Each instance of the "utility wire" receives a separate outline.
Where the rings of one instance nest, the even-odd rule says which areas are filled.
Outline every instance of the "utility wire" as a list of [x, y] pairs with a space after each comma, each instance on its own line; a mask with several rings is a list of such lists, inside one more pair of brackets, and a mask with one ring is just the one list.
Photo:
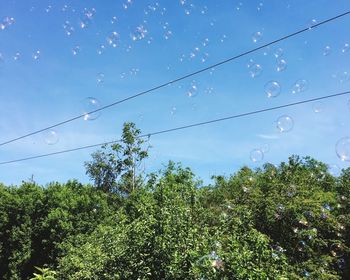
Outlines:
[[57, 123], [47, 127], [23, 135], [16, 138], [11, 139], [4, 142], [0, 143], [0, 146], [2, 146], [19, 140], [42, 132], [65, 124], [76, 120], [86, 116], [87, 115], [95, 113], [136, 98], [158, 90], [172, 84], [204, 72], [216, 67], [223, 65], [240, 58], [272, 45], [280, 42], [303, 33], [310, 30], [326, 24], [333, 21], [346, 16], [350, 14], [350, 11], [348, 11], [343, 13], [325, 20], [306, 28], [300, 30], [265, 44], [242, 53], [206, 67], [201, 69], [179, 77], [172, 80], [138, 93], [117, 101], [101, 107], [97, 109], [71, 118]]
[[[243, 113], [206, 121], [177, 127], [158, 131], [138, 136], [137, 138], [148, 138], [152, 136], [191, 128], [210, 124], [228, 120], [241, 118], [248, 116], [255, 115], [266, 112], [293, 106], [299, 105], [316, 101], [342, 96], [350, 94], [350, 91], [346, 91], [338, 93], [324, 96], [286, 104], [262, 109]], [[83, 146], [71, 149], [65, 150], [34, 156], [13, 160], [8, 161], [0, 162], [0, 165], [2, 165], [19, 162], [50, 156], [72, 152], [85, 149], [106, 145], [113, 144], [121, 141], [120, 139], [113, 141], [107, 142], [85, 146]]]

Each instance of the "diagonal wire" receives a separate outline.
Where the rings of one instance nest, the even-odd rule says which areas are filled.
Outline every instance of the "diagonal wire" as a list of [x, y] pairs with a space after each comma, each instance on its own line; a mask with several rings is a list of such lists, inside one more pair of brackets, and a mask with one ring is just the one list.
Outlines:
[[[338, 97], [350, 94], [350, 91], [347, 91], [314, 98], [281, 105], [248, 112], [243, 113], [206, 121], [191, 124], [172, 128], [153, 132], [146, 134], [142, 134], [136, 138], [143, 138], [150, 137], [156, 135], [164, 134], [172, 132], [211, 124], [228, 120], [236, 119], [248, 116], [255, 115], [288, 107], [290, 107], [308, 103], [316, 101]], [[29, 157], [18, 159], [8, 161], [0, 162], [0, 165], [4, 165], [19, 162], [40, 158], [61, 154], [72, 152], [85, 149], [106, 145], [113, 144], [121, 141], [120, 139], [113, 141], [107, 142], [74, 148], [73, 149], [63, 150], [51, 153], [43, 154]]]
[[292, 33], [288, 35], [282, 37], [265, 44], [224, 60], [201, 69], [179, 77], [172, 80], [156, 86], [146, 90], [109, 104], [101, 107], [97, 109], [71, 118], [57, 123], [52, 125], [9, 140], [4, 142], [0, 143], [0, 147], [1, 146], [17, 141], [42, 132], [65, 124], [76, 120], [86, 116], [86, 115], [95, 113], [106, 109], [125, 102], [147, 94], [158, 90], [172, 84], [207, 71], [211, 69], [228, 63], [267, 47], [275, 44], [308, 31], [336, 20], [340, 18], [344, 17], [350, 14], [350, 11], [348, 11], [320, 22], [311, 26]]

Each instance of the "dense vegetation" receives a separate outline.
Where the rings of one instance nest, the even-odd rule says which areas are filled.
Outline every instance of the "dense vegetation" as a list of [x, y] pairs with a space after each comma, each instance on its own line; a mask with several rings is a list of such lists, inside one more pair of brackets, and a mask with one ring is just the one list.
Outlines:
[[[88, 173], [96, 185], [83, 185], [76, 181], [71, 181], [65, 184], [52, 183], [44, 187], [39, 186], [34, 182], [24, 182], [18, 187], [0, 185], [0, 279], [105, 279], [296, 279], [350, 279], [349, 257], [350, 225], [350, 169], [343, 170], [341, 176], [335, 177], [328, 172], [326, 165], [313, 159], [294, 156], [277, 166], [266, 164], [256, 171], [246, 167], [229, 177], [215, 176], [211, 185], [203, 186], [189, 169], [171, 162], [160, 172], [143, 177], [141, 173], [136, 175], [136, 167], [147, 154], [136, 136], [140, 133], [133, 125], [125, 126], [123, 143], [95, 153], [91, 162], [86, 164]], [[113, 174], [112, 180], [107, 174]]]

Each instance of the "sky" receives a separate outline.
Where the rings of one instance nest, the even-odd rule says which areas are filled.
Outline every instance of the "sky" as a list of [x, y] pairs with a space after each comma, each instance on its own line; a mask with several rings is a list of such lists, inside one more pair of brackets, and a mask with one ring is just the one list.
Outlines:
[[[100, 114], [82, 118], [23, 139], [0, 146], [0, 162], [12, 160], [119, 139], [124, 121], [133, 121], [146, 134], [162, 130], [318, 97], [350, 90], [350, 15], [346, 16], [250, 54], [214, 68], [210, 66], [228, 58], [238, 55], [319, 22], [350, 10], [350, 3], [346, 0], [294, 0], [236, 1], [162, 0], [158, 1], [116, 0], [52, 1], [40, 0], [1, 0], [0, 5], [0, 143], [55, 124], [130, 96], [209, 66], [209, 70], [163, 88], [104, 110]], [[294, 154], [313, 157], [328, 164], [334, 172], [349, 167], [350, 141], [337, 142], [345, 137], [350, 137], [350, 95], [338, 97], [155, 136], [150, 137], [150, 157], [145, 163], [146, 172], [158, 171], [170, 160], [189, 166], [200, 179], [207, 183], [213, 174], [230, 175], [243, 166], [256, 168], [267, 162], [277, 164]], [[31, 178], [43, 185], [53, 181], [65, 182], [73, 178], [85, 183], [89, 181], [83, 163], [90, 160], [94, 148], [32, 160], [0, 165], [0, 182], [8, 185], [20, 183]]]

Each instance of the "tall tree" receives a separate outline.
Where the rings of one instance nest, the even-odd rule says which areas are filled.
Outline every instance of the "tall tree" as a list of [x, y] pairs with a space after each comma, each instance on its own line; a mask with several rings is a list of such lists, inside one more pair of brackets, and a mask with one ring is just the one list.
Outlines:
[[148, 149], [149, 147], [141, 136], [141, 130], [137, 128], [133, 122], [124, 123], [122, 136], [119, 142], [109, 145], [102, 146], [102, 150], [92, 153], [92, 161], [85, 162], [86, 172], [94, 182], [97, 188], [101, 189], [106, 192], [112, 192], [124, 195], [130, 193], [141, 185], [143, 180], [141, 167], [143, 162], [148, 156]]

